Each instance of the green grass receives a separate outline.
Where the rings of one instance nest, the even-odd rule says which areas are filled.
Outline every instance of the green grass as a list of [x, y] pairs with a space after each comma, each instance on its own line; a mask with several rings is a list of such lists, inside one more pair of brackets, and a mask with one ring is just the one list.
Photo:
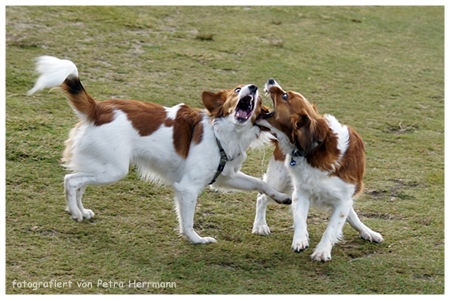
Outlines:
[[[6, 294], [160, 293], [267, 294], [444, 294], [444, 7], [315, 7], [6, 7]], [[379, 245], [363, 242], [349, 225], [344, 228], [345, 241], [334, 247], [330, 263], [314, 263], [309, 257], [327, 224], [328, 214], [312, 209], [308, 222], [312, 248], [300, 254], [291, 252], [292, 222], [289, 207], [274, 205], [269, 206], [268, 221], [273, 233], [267, 237], [251, 235], [256, 196], [255, 192], [218, 194], [207, 189], [199, 197], [194, 225], [201, 235], [216, 236], [218, 244], [194, 246], [178, 234], [171, 189], [140, 181], [134, 172], [115, 185], [87, 188], [84, 204], [96, 212], [95, 220], [76, 223], [64, 212], [63, 169], [59, 164], [64, 141], [77, 119], [60, 92], [43, 92], [31, 97], [24, 96], [35, 80], [33, 59], [40, 55], [52, 55], [73, 60], [77, 64], [84, 86], [95, 99], [123, 98], [157, 102], [169, 106], [182, 102], [200, 108], [200, 95], [203, 90], [215, 91], [245, 83], [254, 83], [261, 87], [268, 78], [275, 77], [285, 88], [298, 91], [317, 104], [320, 112], [329, 113], [358, 130], [365, 140], [367, 154], [366, 191], [356, 204], [356, 210], [366, 224], [383, 234], [385, 241]], [[243, 170], [254, 176], [262, 176], [271, 151], [269, 147], [251, 152]], [[31, 289], [12, 285], [16, 282], [72, 282], [71, 287]], [[129, 281], [176, 282], [176, 288], [128, 288]], [[98, 280], [125, 285], [113, 287], [97, 287]], [[92, 287], [78, 287], [77, 283], [92, 283]]]

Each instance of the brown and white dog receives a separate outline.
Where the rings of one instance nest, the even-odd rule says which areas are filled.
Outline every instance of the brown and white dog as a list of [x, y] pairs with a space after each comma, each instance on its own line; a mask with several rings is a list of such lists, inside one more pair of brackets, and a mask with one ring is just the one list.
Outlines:
[[290, 203], [290, 197], [275, 190], [263, 181], [240, 172], [240, 168], [246, 157], [246, 150], [253, 142], [265, 137], [259, 126], [255, 126], [255, 121], [261, 110], [262, 106], [257, 87], [253, 85], [241, 85], [231, 90], [223, 90], [216, 93], [203, 92], [202, 97], [206, 110], [195, 109], [183, 104], [168, 108], [154, 103], [129, 100], [110, 100], [99, 102], [94, 100], [85, 90], [80, 81], [77, 68], [73, 62], [49, 56], [42, 56], [37, 59], [37, 71], [40, 75], [35, 85], [28, 93], [30, 95], [45, 88], [60, 87], [65, 93], [71, 106], [81, 121], [71, 130], [64, 154], [65, 166], [74, 172], [65, 176], [64, 180], [67, 208], [73, 219], [80, 221], [94, 217], [92, 210], [83, 208], [82, 197], [87, 185], [99, 185], [113, 183], [126, 176], [129, 171], [130, 164], [135, 165], [142, 178], [171, 185], [175, 193], [175, 202], [181, 233], [194, 243], [206, 243], [217, 242], [213, 237], [201, 237], [194, 231], [193, 224], [194, 214], [197, 198], [200, 192], [214, 180], [214, 187], [247, 190], [256, 190], [269, 196], [281, 203]]
[[[311, 204], [321, 207], [331, 207], [331, 216], [329, 224], [311, 257], [314, 261], [326, 261], [331, 259], [332, 246], [342, 238], [342, 229], [346, 221], [359, 232], [363, 239], [374, 242], [382, 242], [384, 238], [378, 233], [373, 231], [361, 222], [353, 208], [353, 199], [363, 191], [363, 177], [365, 169], [365, 153], [363, 140], [353, 128], [340, 124], [336, 118], [328, 114], [320, 115], [315, 106], [309, 103], [307, 99], [297, 92], [283, 90], [281, 86], [273, 79], [269, 79], [265, 86], [265, 90], [270, 96], [274, 105], [274, 112], [263, 114], [257, 123], [270, 129], [276, 136], [278, 140], [273, 157], [269, 160], [269, 167], [263, 179], [278, 191], [289, 192], [293, 189], [292, 198], [292, 207], [294, 222], [294, 235], [292, 245], [294, 251], [299, 252], [309, 247], [309, 238], [307, 228], [307, 216]], [[266, 196], [259, 195], [257, 201], [257, 209], [252, 233], [266, 235], [270, 233], [265, 216], [268, 200]]]

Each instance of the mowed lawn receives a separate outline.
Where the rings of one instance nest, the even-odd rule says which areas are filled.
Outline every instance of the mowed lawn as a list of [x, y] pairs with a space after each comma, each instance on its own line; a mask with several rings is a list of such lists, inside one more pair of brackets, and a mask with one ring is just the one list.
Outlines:
[[[444, 294], [444, 7], [313, 7], [258, 7], [254, 6], [224, 7], [46, 7], [8, 6], [6, 10], [6, 229], [6, 294], [197, 294]], [[363, 241], [349, 225], [344, 226], [344, 240], [333, 248], [331, 261], [324, 263], [311, 262], [310, 256], [328, 223], [329, 213], [312, 208], [308, 221], [311, 248], [301, 253], [294, 253], [290, 248], [292, 237], [292, 218], [289, 206], [269, 205], [267, 218], [272, 234], [266, 237], [251, 235], [257, 192], [218, 193], [207, 189], [199, 196], [195, 218], [195, 227], [201, 235], [216, 237], [218, 244], [193, 245], [178, 234], [171, 189], [141, 181], [132, 168], [129, 176], [114, 185], [88, 187], [83, 203], [97, 214], [93, 220], [75, 223], [65, 211], [63, 177], [66, 172], [59, 163], [69, 129], [79, 121], [60, 92], [47, 90], [30, 97], [25, 94], [35, 83], [34, 58], [41, 55], [51, 55], [75, 61], [86, 90], [99, 101], [114, 98], [150, 101], [169, 106], [182, 102], [201, 108], [200, 96], [203, 90], [216, 91], [250, 83], [257, 84], [261, 90], [268, 78], [273, 77], [286, 89], [298, 91], [316, 104], [320, 112], [334, 114], [340, 121], [357, 129], [365, 140], [367, 160], [365, 193], [355, 202], [355, 208], [364, 223], [384, 236], [384, 243], [376, 244]], [[251, 150], [242, 170], [260, 178], [264, 173], [272, 147]], [[263, 96], [263, 102], [269, 106], [270, 100]]]

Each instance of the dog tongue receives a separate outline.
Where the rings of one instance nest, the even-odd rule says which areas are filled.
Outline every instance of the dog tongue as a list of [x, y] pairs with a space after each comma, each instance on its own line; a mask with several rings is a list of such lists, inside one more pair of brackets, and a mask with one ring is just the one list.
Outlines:
[[236, 113], [236, 118], [247, 119], [248, 117], [248, 113], [246, 111], [242, 110], [238, 110]]

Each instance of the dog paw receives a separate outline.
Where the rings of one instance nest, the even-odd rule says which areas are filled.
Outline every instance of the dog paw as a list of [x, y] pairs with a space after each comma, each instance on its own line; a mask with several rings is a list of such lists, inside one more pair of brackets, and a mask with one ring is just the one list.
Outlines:
[[318, 262], [323, 261], [323, 262], [331, 260], [331, 252], [326, 250], [318, 250], [316, 249], [311, 256], [311, 259]]
[[94, 217], [95, 215], [95, 214], [92, 210], [88, 209], [84, 209], [82, 212], [82, 214], [83, 218], [88, 220]]
[[78, 222], [82, 222], [83, 220], [83, 216], [81, 212], [79, 211], [75, 211], [77, 212], [69, 212], [71, 215], [72, 219], [73, 219]]
[[270, 235], [270, 227], [265, 224], [261, 225], [254, 225], [252, 230], [252, 234], [255, 234], [265, 236]]
[[215, 238], [209, 237], [202, 237], [196, 242], [194, 243], [197, 244], [202, 244], [217, 243], [217, 240]]
[[381, 243], [384, 239], [383, 239], [382, 235], [376, 232], [372, 231], [373, 232], [364, 232], [360, 234], [360, 237], [365, 240], [368, 241], [377, 243]]
[[295, 253], [296, 251], [297, 253], [301, 252], [309, 247], [309, 245], [308, 241], [304, 241], [300, 240], [298, 241], [294, 241], [292, 244], [292, 249], [293, 249]]

